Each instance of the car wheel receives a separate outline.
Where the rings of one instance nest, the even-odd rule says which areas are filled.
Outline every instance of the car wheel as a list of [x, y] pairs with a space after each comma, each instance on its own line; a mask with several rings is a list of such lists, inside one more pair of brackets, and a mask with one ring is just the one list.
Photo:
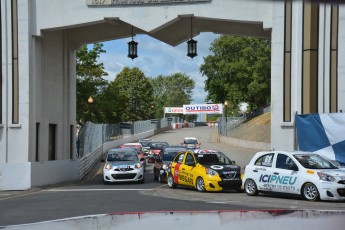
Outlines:
[[169, 174], [168, 177], [168, 187], [171, 188], [176, 188], [177, 185], [175, 184], [174, 179], [172, 174]]
[[205, 190], [206, 192], [205, 185], [204, 181], [202, 177], [198, 177], [196, 181], [196, 189], [200, 192], [205, 192]]
[[247, 179], [244, 184], [244, 189], [247, 194], [247, 195], [251, 196], [255, 196], [259, 194], [259, 192], [257, 188], [256, 183], [251, 179]]
[[306, 200], [311, 201], [316, 201], [320, 199], [320, 196], [317, 187], [312, 183], [309, 182], [305, 184], [304, 185], [302, 189], [302, 195]]

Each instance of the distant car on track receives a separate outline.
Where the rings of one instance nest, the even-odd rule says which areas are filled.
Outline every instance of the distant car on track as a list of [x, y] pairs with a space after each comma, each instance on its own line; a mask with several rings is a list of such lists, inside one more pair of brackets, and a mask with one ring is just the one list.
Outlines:
[[324, 200], [345, 200], [345, 171], [338, 168], [327, 160], [317, 154], [313, 153], [297, 151], [296, 152], [278, 151], [265, 151], [256, 153], [249, 163], [245, 168], [243, 180], [243, 186], [246, 193], [251, 196], [257, 195], [261, 192], [274, 192], [300, 195], [309, 201]]
[[197, 138], [193, 137], [185, 137], [182, 143], [181, 144], [188, 149], [199, 149], [201, 144], [198, 140]]
[[150, 146], [153, 141], [152, 139], [140, 139], [139, 142], [142, 146], [143, 151], [145, 155], [148, 155], [150, 148]]
[[155, 156], [157, 156], [163, 148], [169, 147], [169, 146], [168, 142], [160, 141], [153, 141], [150, 146], [150, 150], [148, 156], [148, 162], [150, 163], [154, 163], [155, 161]]
[[131, 148], [115, 148], [110, 150], [107, 154], [106, 159], [103, 159], [100, 161], [105, 162], [103, 169], [103, 180], [105, 183], [116, 182], [122, 182], [137, 181], [143, 184], [145, 180], [144, 175], [144, 168], [141, 162], [145, 159], [139, 159], [135, 150]]
[[241, 178], [241, 168], [232, 161], [224, 154], [218, 151], [211, 151], [213, 152], [195, 154], [193, 151], [188, 150], [179, 153], [174, 159], [169, 169], [168, 178], [168, 185], [170, 188], [174, 188], [178, 185], [194, 187], [200, 192], [209, 191], [217, 191], [232, 190], [241, 191], [241, 187], [242, 183]]

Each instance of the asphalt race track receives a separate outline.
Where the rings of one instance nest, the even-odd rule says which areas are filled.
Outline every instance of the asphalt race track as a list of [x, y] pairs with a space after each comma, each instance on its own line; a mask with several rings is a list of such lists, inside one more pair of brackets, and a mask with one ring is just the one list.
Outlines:
[[[222, 210], [269, 210], [282, 209], [305, 210], [345, 210], [345, 202], [310, 202], [303, 200], [299, 197], [287, 196], [279, 196], [275, 194], [261, 194], [256, 197], [251, 197], [243, 193], [232, 192], [210, 193], [201, 193], [188, 188], [169, 189], [166, 184], [161, 184], [153, 180], [152, 164], [148, 164], [145, 176], [145, 184], [126, 183], [106, 185], [102, 183], [101, 170], [102, 164], [98, 163], [87, 180], [78, 182], [47, 186], [48, 187], [33, 188], [28, 191], [0, 191], [0, 226], [23, 224], [96, 214], [168, 211], [199, 211]], [[221, 150], [242, 167], [248, 162], [256, 151], [229, 146], [218, 143], [217, 128], [201, 127], [187, 129], [173, 130], [152, 137], [153, 139], [166, 141], [171, 145], [178, 145], [184, 137], [191, 136], [197, 137], [202, 144], [200, 148]]]

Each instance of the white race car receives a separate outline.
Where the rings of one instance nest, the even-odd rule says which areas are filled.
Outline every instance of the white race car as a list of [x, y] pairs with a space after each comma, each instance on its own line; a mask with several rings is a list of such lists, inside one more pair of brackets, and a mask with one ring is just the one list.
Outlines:
[[103, 169], [103, 179], [104, 183], [117, 182], [123, 182], [136, 181], [144, 183], [144, 168], [142, 163], [145, 159], [139, 159], [137, 154], [135, 150], [131, 148], [114, 148], [109, 151], [105, 160], [100, 160], [105, 163]]
[[298, 194], [310, 201], [320, 200], [345, 200], [345, 171], [338, 168], [322, 157], [317, 154], [307, 152], [265, 151], [256, 153], [256, 154], [245, 168], [243, 180], [243, 188], [248, 195], [257, 195], [261, 192], [277, 192], [293, 194]]

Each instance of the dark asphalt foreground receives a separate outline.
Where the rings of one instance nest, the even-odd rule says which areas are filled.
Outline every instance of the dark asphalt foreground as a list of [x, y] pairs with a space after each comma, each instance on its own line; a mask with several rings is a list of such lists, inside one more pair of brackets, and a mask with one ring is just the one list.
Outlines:
[[[145, 184], [131, 183], [123, 183], [108, 185], [102, 184], [101, 163], [97, 163], [85, 181], [78, 181], [33, 188], [27, 191], [0, 191], [0, 226], [32, 223], [80, 216], [113, 213], [172, 211], [186, 211], [237, 210], [268, 210], [275, 209], [310, 210], [345, 210], [345, 202], [307, 202], [298, 197], [270, 195], [261, 194], [256, 197], [251, 197], [243, 193], [232, 192], [206, 193], [201, 193], [189, 188], [169, 189], [166, 184], [161, 184], [153, 180], [152, 164], [148, 164], [145, 176]], [[197, 137], [202, 144], [200, 148], [220, 150], [242, 167], [249, 161], [256, 151], [248, 149], [244, 149], [231, 146], [227, 146], [217, 142], [218, 138], [216, 128], [201, 127], [187, 129], [173, 130], [154, 136], [153, 139], [168, 141], [172, 146], [181, 143], [184, 137], [191, 136]]]

